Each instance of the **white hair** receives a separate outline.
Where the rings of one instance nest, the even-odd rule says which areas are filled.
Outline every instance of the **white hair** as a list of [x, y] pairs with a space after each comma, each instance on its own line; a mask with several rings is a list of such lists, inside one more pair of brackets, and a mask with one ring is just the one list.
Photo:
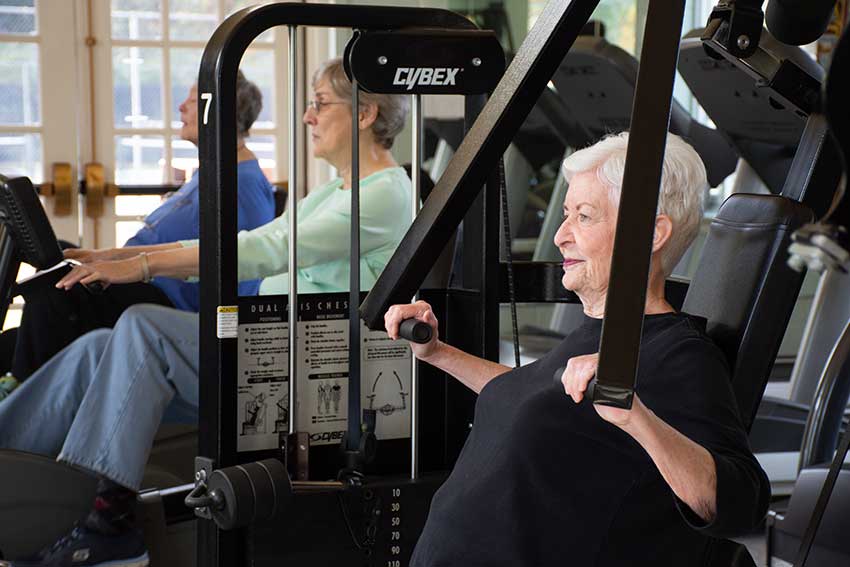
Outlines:
[[[704, 164], [695, 150], [679, 136], [668, 132], [663, 165], [657, 214], [664, 214], [671, 219], [672, 231], [669, 241], [661, 250], [661, 265], [665, 277], [669, 276], [697, 235], [703, 213], [703, 196], [708, 185]], [[601, 184], [609, 189], [613, 204], [618, 205], [624, 176], [629, 132], [622, 132], [605, 137], [593, 145], [578, 151], [567, 157], [562, 166], [563, 173], [568, 183], [575, 174], [594, 171]]]

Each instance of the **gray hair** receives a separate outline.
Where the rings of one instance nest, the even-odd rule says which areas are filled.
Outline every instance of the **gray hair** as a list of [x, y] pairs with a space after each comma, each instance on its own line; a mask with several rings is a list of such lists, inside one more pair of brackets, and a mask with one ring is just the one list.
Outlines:
[[[404, 127], [409, 109], [409, 97], [402, 95], [377, 94], [361, 91], [359, 97], [361, 107], [370, 104], [375, 104], [377, 108], [377, 116], [371, 128], [376, 141], [387, 150], [391, 148], [395, 138]], [[341, 58], [334, 58], [323, 63], [313, 75], [312, 86], [315, 87], [322, 79], [327, 79], [329, 85], [334, 94], [344, 101], [351, 101], [352, 85], [345, 73]]]
[[256, 84], [246, 79], [246, 78], [240, 69], [237, 74], [236, 85], [236, 116], [237, 136], [243, 138], [248, 136], [251, 127], [259, 115], [262, 109], [262, 93]]
[[[668, 133], [662, 171], [662, 175], [657, 214], [667, 215], [672, 223], [672, 233], [667, 244], [661, 251], [661, 263], [664, 276], [669, 276], [697, 235], [703, 213], [703, 195], [708, 185], [704, 164], [694, 148], [677, 135]], [[595, 170], [597, 178], [603, 186], [608, 188], [613, 202], [618, 205], [623, 181], [629, 133], [623, 132], [608, 136], [591, 146], [571, 154], [563, 163], [562, 170], [568, 182], [576, 174]]]

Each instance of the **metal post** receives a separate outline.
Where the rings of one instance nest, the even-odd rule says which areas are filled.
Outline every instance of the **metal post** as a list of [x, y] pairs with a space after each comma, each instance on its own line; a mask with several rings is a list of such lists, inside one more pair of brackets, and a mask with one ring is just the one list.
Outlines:
[[[413, 194], [412, 199], [412, 218], [416, 217], [419, 211], [421, 188], [421, 179], [420, 175], [422, 160], [422, 116], [421, 95], [416, 94], [412, 96], [412, 164], [411, 177]], [[418, 403], [418, 365], [415, 357], [411, 356], [411, 390], [410, 394], [411, 406], [411, 479], [415, 480], [419, 473], [419, 461], [418, 454], [419, 450], [418, 429], [419, 412]], [[413, 301], [418, 300], [418, 293], [413, 296]]]
[[597, 382], [593, 397], [593, 402], [629, 409], [633, 400], [650, 262], [652, 240], [670, 116], [678, 51], [685, 6], [684, 0], [663, 3], [650, 2], [641, 61], [653, 63], [639, 67], [632, 109], [630, 130], [619, 210], [629, 212], [618, 216], [611, 267], [610, 285], [606, 294], [605, 313], [600, 343]]
[[850, 355], [850, 322], [848, 322], [832, 349], [820, 377], [807, 420], [802, 440], [799, 460], [798, 471], [820, 462], [828, 461], [832, 456], [836, 446], [827, 444], [832, 429], [836, 430], [836, 438], [840, 433], [842, 416], [847, 402], [846, 395], [835, 395], [845, 371], [845, 365]]
[[359, 450], [361, 427], [360, 354], [360, 319], [359, 315], [360, 293], [360, 265], [359, 261], [360, 241], [360, 227], [359, 216], [360, 212], [359, 191], [360, 187], [359, 148], [359, 86], [357, 80], [352, 79], [352, 131], [351, 135], [352, 151], [352, 162], [350, 167], [351, 179], [351, 234], [350, 269], [349, 326], [349, 370], [347, 450], [355, 451]]
[[295, 433], [297, 428], [296, 404], [297, 386], [297, 323], [298, 319], [297, 286], [297, 210], [296, 200], [297, 186], [297, 126], [298, 122], [296, 98], [297, 94], [297, 26], [289, 25], [289, 68], [288, 72], [290, 113], [289, 122], [289, 176], [287, 200], [289, 227], [288, 256], [289, 276], [288, 319], [289, 333], [288, 337], [289, 355], [289, 433]]

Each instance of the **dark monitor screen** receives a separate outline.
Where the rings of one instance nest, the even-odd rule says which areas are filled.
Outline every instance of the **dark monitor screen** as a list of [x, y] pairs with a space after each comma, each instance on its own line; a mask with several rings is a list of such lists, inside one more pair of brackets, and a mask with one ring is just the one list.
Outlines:
[[43, 207], [30, 180], [25, 177], [10, 179], [0, 175], [0, 221], [10, 229], [19, 253], [21, 260], [32, 265], [40, 271], [63, 261], [63, 254]]

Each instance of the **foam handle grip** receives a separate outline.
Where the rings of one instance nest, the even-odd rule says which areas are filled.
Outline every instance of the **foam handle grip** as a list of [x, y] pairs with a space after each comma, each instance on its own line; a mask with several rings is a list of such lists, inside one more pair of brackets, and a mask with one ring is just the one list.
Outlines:
[[403, 320], [399, 327], [399, 336], [409, 341], [419, 344], [427, 344], [432, 338], [432, 331], [431, 326], [426, 323], [413, 318]]
[[768, 4], [765, 14], [765, 22], [772, 35], [781, 42], [791, 45], [804, 45], [815, 41], [825, 32], [833, 13], [836, 0], [772, 0]]
[[[585, 392], [585, 398], [591, 401], [593, 401], [596, 382], [596, 378], [594, 376], [588, 383]], [[561, 379], [564, 372], [567, 366], [561, 366], [554, 372], [553, 377], [553, 382], [559, 385], [562, 385]]]

